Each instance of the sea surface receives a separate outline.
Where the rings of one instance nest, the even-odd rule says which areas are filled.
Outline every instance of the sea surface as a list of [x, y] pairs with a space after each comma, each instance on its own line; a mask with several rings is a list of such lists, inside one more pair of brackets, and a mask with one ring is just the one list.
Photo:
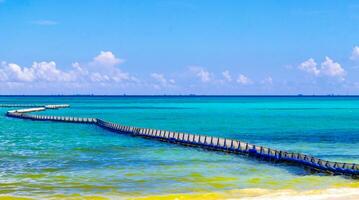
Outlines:
[[[313, 174], [300, 167], [270, 163], [242, 156], [208, 151], [122, 135], [107, 131], [93, 125], [24, 120], [5, 117], [4, 113], [12, 108], [0, 108], [0, 197], [21, 197], [53, 199], [95, 199], [160, 198], [169, 199], [177, 197], [186, 198], [213, 199], [225, 197], [253, 197], [267, 193], [287, 191], [303, 194], [309, 191], [326, 191], [333, 189], [350, 188], [359, 191], [359, 181], [347, 177]], [[240, 140], [277, 149], [305, 153], [327, 160], [359, 163], [359, 97], [201, 97], [197, 96], [183, 97], [43, 97], [10, 97], [2, 96], [0, 100], [0, 104], [71, 104], [70, 108], [40, 112], [36, 114], [91, 117], [95, 117], [126, 125], [218, 136]]]

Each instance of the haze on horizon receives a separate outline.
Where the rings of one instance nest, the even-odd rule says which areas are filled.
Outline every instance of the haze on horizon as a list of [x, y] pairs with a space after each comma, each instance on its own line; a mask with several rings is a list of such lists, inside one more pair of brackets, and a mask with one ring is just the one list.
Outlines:
[[232, 0], [218, 1], [158, 0], [150, 1], [108, 0], [72, 1], [68, 0], [56, 1], [0, 0], [0, 95], [13, 94], [180, 94], [254, 95], [279, 94], [359, 94], [359, 2], [355, 1], [238, 1]]

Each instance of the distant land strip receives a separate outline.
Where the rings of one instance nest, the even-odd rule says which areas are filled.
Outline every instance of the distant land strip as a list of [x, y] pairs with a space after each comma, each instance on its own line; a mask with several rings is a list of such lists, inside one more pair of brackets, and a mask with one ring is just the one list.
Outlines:
[[0, 97], [305, 97], [350, 97], [359, 97], [359, 94], [352, 94], [348, 95], [338, 94], [317, 94], [319, 95], [311, 94], [313, 95], [305, 94], [281, 94], [275, 95], [277, 94], [261, 95], [253, 95], [247, 94], [241, 95], [231, 95], [209, 94], [182, 94], [184, 95], [178, 94], [168, 94], [170, 95], [162, 94], [151, 95], [137, 94], [108, 94], [110, 95], [102, 94], [58, 94], [50, 95], [46, 94], [42, 95], [43, 94], [33, 95], [12, 95], [2, 94]]

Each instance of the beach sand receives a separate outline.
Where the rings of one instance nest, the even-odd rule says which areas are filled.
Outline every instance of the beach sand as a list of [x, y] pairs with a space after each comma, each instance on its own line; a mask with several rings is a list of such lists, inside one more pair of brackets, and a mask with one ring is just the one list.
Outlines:
[[85, 200], [109, 200], [116, 199], [139, 200], [203, 200], [201, 199], [210, 200], [233, 200], [237, 199], [244, 200], [288, 200], [286, 199], [295, 200], [359, 200], [359, 187], [346, 187], [344, 188], [333, 188], [318, 190], [308, 190], [304, 191], [290, 190], [272, 190], [256, 188], [248, 189], [231, 190], [222, 192], [195, 193], [183, 194], [177, 194], [155, 195], [140, 197], [132, 197], [127, 195], [113, 194], [103, 196], [101, 195], [90, 195], [86, 196], [78, 194], [64, 195], [57, 194], [57, 195], [42, 197], [28, 197], [6, 196], [0, 196], [0, 200], [22, 200], [45, 199]]
[[138, 200], [165, 200], [170, 199], [177, 200], [197, 200], [202, 199], [211, 200], [224, 199], [228, 200], [232, 199], [251, 200], [286, 200], [290, 198], [292, 200], [359, 200], [359, 188], [329, 188], [331, 189], [317, 190], [300, 191], [292, 190], [279, 190], [257, 189], [248, 189], [234, 190], [228, 191], [221, 193], [215, 193], [193, 194], [180, 194], [152, 196], [137, 198], [132, 198]]

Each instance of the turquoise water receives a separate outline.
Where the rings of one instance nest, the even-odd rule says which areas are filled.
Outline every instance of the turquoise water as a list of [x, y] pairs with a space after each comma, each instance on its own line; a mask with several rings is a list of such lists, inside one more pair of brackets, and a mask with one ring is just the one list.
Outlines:
[[[112, 133], [95, 126], [88, 125], [31, 121], [10, 118], [0, 115], [0, 194], [14, 196], [47, 197], [71, 196], [77, 194], [84, 195], [113, 196], [126, 198], [177, 193], [189, 193], [222, 192], [240, 189], [262, 188], [271, 190], [280, 189], [309, 190], [357, 184], [358, 181], [346, 178], [311, 174], [301, 168], [280, 164], [272, 164], [240, 156], [189, 148], [145, 139], [129, 137]], [[278, 149], [305, 153], [333, 161], [359, 162], [359, 97], [353, 97], [0, 97], [0, 103], [71, 104], [71, 108], [58, 110], [49, 110], [37, 114], [47, 114], [73, 116], [96, 117], [127, 125], [219, 136], [229, 138], [233, 138]], [[0, 113], [5, 113], [10, 108], [0, 108]]]

